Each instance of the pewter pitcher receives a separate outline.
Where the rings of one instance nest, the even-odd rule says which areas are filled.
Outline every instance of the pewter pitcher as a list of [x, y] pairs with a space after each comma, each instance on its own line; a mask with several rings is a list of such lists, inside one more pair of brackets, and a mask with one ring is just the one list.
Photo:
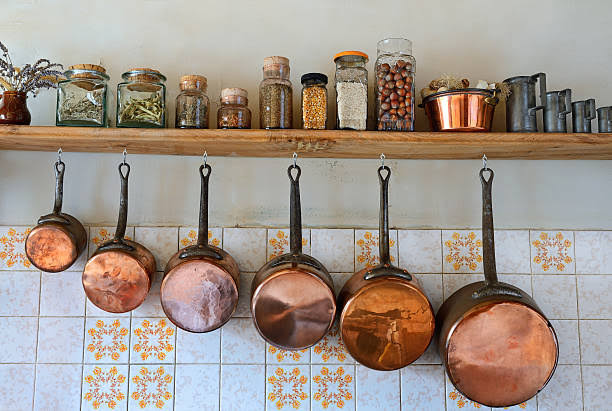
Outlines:
[[571, 113], [571, 89], [565, 89], [560, 91], [554, 91], [546, 92], [546, 96], [544, 110], [544, 132], [567, 133], [567, 121], [566, 117], [568, 113]]
[[595, 101], [596, 100], [592, 99], [585, 100], [572, 102], [572, 131], [575, 133], [592, 133], [591, 122], [596, 116], [595, 107]]
[[608, 106], [604, 107], [597, 108], [598, 125], [598, 129], [599, 133], [612, 133], [612, 106]]
[[[510, 87], [510, 94], [507, 99], [506, 104], [506, 128], [508, 132], [538, 132], [536, 112], [544, 107], [544, 100], [546, 92], [546, 77], [545, 73], [538, 73], [531, 76], [518, 76], [509, 78], [503, 81]], [[536, 105], [536, 82], [539, 82], [539, 89], [541, 106]]]

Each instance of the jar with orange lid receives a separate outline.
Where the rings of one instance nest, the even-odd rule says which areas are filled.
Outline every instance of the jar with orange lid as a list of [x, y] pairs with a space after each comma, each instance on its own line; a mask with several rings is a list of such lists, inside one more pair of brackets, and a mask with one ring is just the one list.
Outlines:
[[368, 61], [368, 55], [359, 51], [346, 51], [338, 53], [334, 57], [334, 61], [336, 65], [335, 80], [337, 129], [366, 130], [367, 125], [368, 105], [368, 73], [365, 66]]
[[220, 105], [217, 114], [217, 127], [220, 129], [251, 129], [251, 112], [248, 106], [248, 94], [246, 90], [241, 88], [225, 88], [221, 90]]
[[107, 102], [108, 94], [108, 82], [109, 78], [104, 67], [91, 64], [79, 64], [70, 66], [64, 73], [66, 79], [59, 82], [57, 92], [56, 126], [77, 126], [104, 127], [108, 126]]
[[259, 93], [260, 113], [260, 127], [266, 129], [287, 129], [292, 128], [292, 104], [293, 100], [292, 89], [292, 85], [289, 79], [290, 73], [289, 59], [281, 56], [272, 56], [264, 58], [263, 75], [263, 79], [260, 85]]
[[209, 115], [210, 101], [206, 94], [207, 86], [207, 81], [206, 77], [198, 75], [185, 75], [180, 78], [180, 93], [176, 99], [176, 107], [175, 128], [208, 128], [209, 124]]
[[119, 83], [117, 87], [117, 127], [163, 128], [166, 124], [165, 102], [166, 88], [164, 83], [167, 79], [159, 71], [148, 68], [134, 68], [122, 74], [123, 82]]

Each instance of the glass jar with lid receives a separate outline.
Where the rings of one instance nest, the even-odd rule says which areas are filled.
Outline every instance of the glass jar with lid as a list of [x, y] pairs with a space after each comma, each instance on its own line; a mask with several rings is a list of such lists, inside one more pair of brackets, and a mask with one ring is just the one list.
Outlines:
[[225, 88], [221, 90], [220, 105], [217, 115], [217, 127], [221, 129], [251, 129], [251, 112], [248, 106], [248, 95], [247, 90], [240, 88]]
[[289, 79], [290, 72], [289, 59], [281, 56], [272, 56], [264, 58], [263, 75], [263, 79], [260, 85], [259, 93], [260, 107], [260, 127], [267, 129], [283, 129], [292, 128], [292, 85]]
[[180, 93], [176, 99], [176, 105], [175, 128], [208, 128], [209, 124], [209, 112], [210, 104], [209, 99], [206, 94], [207, 86], [207, 81], [206, 77], [198, 75], [185, 75], [180, 78]]
[[108, 127], [107, 105], [108, 91], [108, 82], [109, 78], [104, 67], [91, 64], [79, 64], [70, 66], [64, 73], [66, 79], [58, 82], [57, 95], [56, 126], [75, 126]]
[[377, 129], [382, 130], [413, 131], [414, 127], [414, 92], [415, 60], [412, 54], [412, 41], [401, 38], [388, 38], [378, 42], [377, 51], [377, 58], [375, 66], [376, 80], [376, 107]]
[[327, 100], [328, 98], [326, 86], [328, 82], [327, 75], [320, 73], [308, 73], [301, 76], [302, 90], [301, 102], [302, 108], [302, 129], [325, 129], [327, 120]]
[[165, 103], [166, 88], [164, 83], [167, 79], [159, 71], [148, 68], [134, 68], [122, 74], [123, 82], [119, 83], [117, 87], [117, 127], [163, 128], [166, 124]]
[[368, 86], [368, 73], [365, 66], [368, 61], [368, 55], [359, 51], [346, 51], [338, 53], [334, 57], [334, 61], [336, 65], [335, 79], [336, 101], [337, 129], [367, 130], [367, 118], [368, 98], [367, 94]]

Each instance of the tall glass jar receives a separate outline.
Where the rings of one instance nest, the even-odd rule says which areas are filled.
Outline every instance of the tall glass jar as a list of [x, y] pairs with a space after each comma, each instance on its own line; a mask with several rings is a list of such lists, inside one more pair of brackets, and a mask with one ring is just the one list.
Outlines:
[[70, 66], [64, 73], [66, 79], [58, 83], [57, 95], [56, 126], [74, 126], [107, 127], [108, 123], [107, 105], [109, 76], [107, 75], [104, 67], [91, 64], [80, 64]]
[[259, 93], [260, 107], [260, 127], [267, 129], [283, 129], [292, 128], [292, 85], [289, 79], [290, 72], [289, 59], [281, 56], [272, 56], [264, 58], [263, 75], [263, 79], [260, 85]]
[[176, 100], [176, 105], [175, 128], [208, 128], [209, 124], [209, 112], [210, 104], [209, 99], [206, 94], [207, 86], [207, 81], [206, 77], [198, 75], [185, 75], [180, 78], [180, 82], [179, 86], [181, 91]]
[[221, 129], [251, 129], [251, 112], [248, 107], [248, 94], [246, 90], [241, 88], [225, 88], [221, 90], [220, 105], [217, 115], [217, 127]]
[[320, 73], [308, 73], [301, 76], [302, 90], [302, 96], [301, 100], [302, 110], [302, 129], [325, 129], [327, 120], [327, 91], [326, 86], [328, 82], [327, 75]]
[[366, 130], [367, 126], [368, 86], [368, 73], [365, 66], [368, 61], [368, 55], [359, 51], [346, 51], [338, 53], [334, 57], [334, 61], [336, 65], [335, 80], [337, 129]]
[[377, 130], [414, 131], [414, 92], [415, 60], [412, 54], [412, 41], [401, 38], [388, 38], [378, 42], [375, 69], [377, 83], [375, 89], [376, 97]]
[[122, 74], [123, 82], [119, 83], [117, 87], [117, 127], [162, 128], [166, 126], [165, 101], [166, 90], [164, 82], [167, 80], [159, 71], [148, 68], [134, 68]]

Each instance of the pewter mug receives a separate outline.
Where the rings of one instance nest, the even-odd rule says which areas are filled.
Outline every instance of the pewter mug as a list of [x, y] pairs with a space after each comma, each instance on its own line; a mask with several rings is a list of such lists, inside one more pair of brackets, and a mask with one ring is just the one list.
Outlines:
[[565, 89], [560, 91], [554, 91], [546, 92], [546, 96], [544, 110], [544, 132], [548, 132], [567, 133], [567, 126], [566, 115], [571, 112], [571, 89]]
[[595, 118], [596, 114], [595, 109], [595, 101], [596, 100], [592, 99], [585, 100], [572, 102], [572, 131], [575, 133], [592, 133], [591, 124], [591, 120]]
[[[509, 78], [503, 81], [510, 87], [510, 94], [507, 99], [506, 104], [506, 128], [508, 132], [538, 132], [536, 112], [544, 107], [544, 100], [546, 92], [546, 77], [545, 73], [538, 73], [531, 76], [518, 76]], [[536, 84], [539, 80], [540, 105], [536, 106]]]
[[612, 106], [608, 106], [604, 107], [597, 108], [598, 125], [598, 129], [599, 133], [612, 133]]

